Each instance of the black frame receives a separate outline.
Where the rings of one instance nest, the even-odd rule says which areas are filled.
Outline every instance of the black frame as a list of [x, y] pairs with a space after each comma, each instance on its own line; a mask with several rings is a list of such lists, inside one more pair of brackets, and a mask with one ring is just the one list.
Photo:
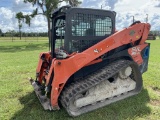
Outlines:
[[[64, 43], [64, 47], [67, 52], [69, 52], [69, 42], [71, 42], [71, 40], [91, 40], [100, 41], [104, 39], [114, 33], [115, 33], [115, 20], [116, 12], [112, 11], [99, 9], [83, 8], [72, 8], [68, 6], [63, 6], [65, 7], [62, 7], [58, 9], [52, 13], [52, 28], [54, 28], [56, 18], [61, 16], [65, 16], [66, 22], [65, 26]], [[72, 36], [72, 16], [77, 13], [83, 14], [87, 14], [98, 15], [111, 18], [112, 24], [112, 29], [111, 34], [107, 34], [104, 36]], [[54, 52], [55, 48], [55, 42], [56, 38], [55, 33], [55, 29], [52, 29], [51, 47], [51, 52], [53, 59], [55, 56]]]
[[[69, 44], [70, 40], [100, 40], [98, 41], [102, 40], [107, 37], [114, 33], [115, 33], [115, 20], [116, 12], [112, 11], [99, 9], [83, 8], [70, 8], [66, 13], [66, 24], [67, 22], [66, 26], [65, 39], [65, 44], [64, 46], [66, 50], [69, 50]], [[106, 17], [110, 17], [112, 22], [112, 30], [111, 34], [109, 34], [105, 36], [72, 36], [72, 25], [71, 27], [72, 23], [71, 24], [72, 16], [77, 13], [87, 14], [100, 15]]]

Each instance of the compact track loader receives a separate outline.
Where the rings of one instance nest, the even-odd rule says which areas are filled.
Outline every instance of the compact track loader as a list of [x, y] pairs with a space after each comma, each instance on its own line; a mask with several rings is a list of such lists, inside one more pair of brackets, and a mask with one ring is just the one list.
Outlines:
[[142, 23], [139, 21], [135, 22], [127, 28], [120, 31], [115, 32], [115, 19], [116, 13], [113, 11], [94, 9], [80, 8], [73, 8], [68, 6], [64, 6], [54, 11], [51, 18], [52, 20], [51, 39], [50, 43], [51, 49], [50, 51], [41, 53], [36, 71], [36, 80], [30, 79], [31, 83], [34, 88], [36, 94], [45, 110], [59, 110], [62, 105], [71, 116], [76, 116], [96, 109], [126, 98], [134, 95], [140, 92], [142, 88], [142, 74], [147, 71], [149, 55], [150, 44], [145, 42], [147, 38], [150, 29], [150, 25], [147, 23]]

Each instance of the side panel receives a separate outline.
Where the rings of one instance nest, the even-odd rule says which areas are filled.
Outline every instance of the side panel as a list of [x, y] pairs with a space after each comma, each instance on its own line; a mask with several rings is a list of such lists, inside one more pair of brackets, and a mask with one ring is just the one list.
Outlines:
[[129, 53], [134, 61], [140, 65], [143, 63], [143, 59], [141, 55], [142, 50], [147, 46], [149, 45], [147, 44], [141, 44], [143, 45], [138, 45], [133, 47], [128, 50]]
[[139, 64], [139, 68], [141, 72], [142, 73], [146, 72], [148, 67], [149, 53], [150, 48], [150, 44], [148, 43], [144, 43], [146, 44], [138, 45], [129, 49], [128, 52], [133, 60], [137, 63]]

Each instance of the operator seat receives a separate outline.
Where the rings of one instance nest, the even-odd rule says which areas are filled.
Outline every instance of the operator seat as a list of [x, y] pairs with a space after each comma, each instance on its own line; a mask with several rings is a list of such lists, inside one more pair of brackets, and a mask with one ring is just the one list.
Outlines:
[[95, 29], [91, 28], [90, 28], [86, 30], [85, 35], [86, 36], [95, 36]]

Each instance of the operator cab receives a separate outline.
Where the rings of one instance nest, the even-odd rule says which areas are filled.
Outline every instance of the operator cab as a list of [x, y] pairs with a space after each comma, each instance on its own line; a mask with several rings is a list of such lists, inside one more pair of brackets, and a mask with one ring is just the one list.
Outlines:
[[55, 58], [66, 58], [67, 54], [70, 54], [74, 52], [81, 52], [87, 49], [105, 38], [109, 36], [115, 32], [115, 19], [116, 13], [113, 11], [103, 10], [99, 9], [79, 8], [73, 8], [69, 6], [64, 6], [52, 12], [52, 30], [51, 49], [52, 57]]

